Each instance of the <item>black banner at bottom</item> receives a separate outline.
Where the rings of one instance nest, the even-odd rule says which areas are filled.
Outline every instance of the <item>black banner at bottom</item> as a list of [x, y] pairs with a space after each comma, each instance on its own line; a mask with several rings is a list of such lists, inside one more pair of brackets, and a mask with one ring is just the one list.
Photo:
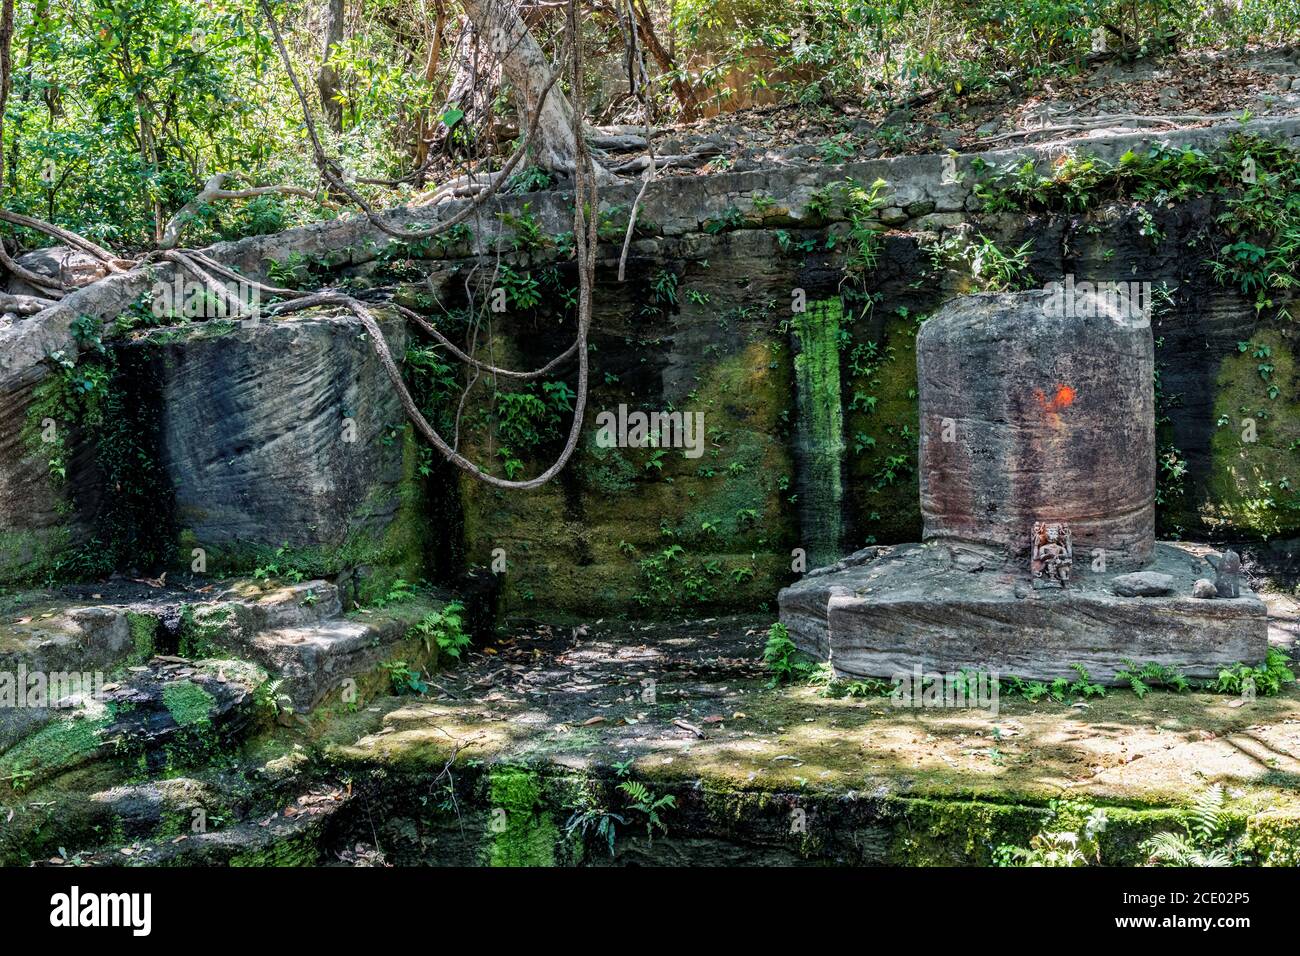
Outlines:
[[956, 869], [901, 870], [749, 869], [406, 870], [341, 868], [311, 869], [13, 869], [0, 871], [0, 903], [10, 929], [71, 943], [110, 938], [130, 946], [160, 940], [199, 940], [220, 926], [255, 925], [257, 942], [338, 943], [354, 935], [360, 940], [391, 933], [416, 939], [438, 924], [490, 927], [493, 936], [537, 936], [560, 919], [578, 921], [587, 932], [606, 924], [617, 933], [652, 917], [661, 931], [677, 919], [691, 934], [704, 935], [704, 924], [717, 926], [731, 944], [751, 935], [764, 938], [777, 920], [821, 922], [851, 899], [859, 931], [869, 926], [873, 941], [892, 935], [915, 939], [918, 917], [970, 927], [971, 918], [987, 921], [989, 931], [1004, 923], [1019, 935], [1039, 929], [1140, 934], [1174, 930], [1225, 942], [1241, 931], [1284, 928], [1295, 891], [1294, 873], [1286, 870]]

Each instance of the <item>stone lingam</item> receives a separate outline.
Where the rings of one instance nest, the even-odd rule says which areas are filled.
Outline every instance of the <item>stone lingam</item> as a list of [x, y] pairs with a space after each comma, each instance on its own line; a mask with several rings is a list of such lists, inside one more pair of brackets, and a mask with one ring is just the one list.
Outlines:
[[922, 543], [867, 548], [829, 567], [815, 569], [779, 594], [780, 616], [800, 650], [829, 661], [845, 677], [888, 677], [920, 666], [929, 672], [973, 670], [1042, 680], [1075, 675], [1071, 665], [1082, 664], [1096, 680], [1111, 682], [1127, 662], [1160, 662], [1190, 677], [1213, 677], [1225, 664], [1262, 661], [1268, 648], [1265, 604], [1236, 578], [1240, 558], [1185, 543], [1156, 543], [1154, 534], [1155, 454], [1152, 332], [1144, 316], [1106, 306], [1066, 313], [1048, 292], [959, 297], [923, 324], [917, 342]]

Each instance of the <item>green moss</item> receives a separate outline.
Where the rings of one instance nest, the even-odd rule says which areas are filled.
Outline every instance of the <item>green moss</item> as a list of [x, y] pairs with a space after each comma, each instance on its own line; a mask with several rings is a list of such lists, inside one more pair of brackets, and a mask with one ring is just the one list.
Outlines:
[[636, 487], [638, 475], [637, 467], [623, 449], [598, 447], [594, 441], [589, 441], [579, 463], [579, 467], [583, 483], [594, 492], [598, 494], [612, 496], [625, 494]]
[[875, 312], [855, 322], [846, 362], [845, 440], [847, 445], [848, 511], [857, 534], [855, 544], [912, 541], [919, 539], [921, 522], [916, 472], [918, 413], [915, 344], [918, 325], [913, 315], [897, 312], [882, 316]]
[[892, 864], [915, 866], [969, 864], [990, 865], [994, 848], [1003, 843], [1023, 845], [1037, 832], [1046, 812], [1042, 808], [971, 801], [911, 799], [896, 802], [890, 815], [895, 817], [889, 860]]
[[491, 770], [488, 785], [490, 805], [487, 831], [489, 840], [488, 859], [492, 866], [553, 866], [556, 862], [556, 846], [560, 839], [560, 831], [549, 811], [543, 807], [540, 777], [534, 772], [520, 767], [503, 767]]
[[1282, 811], [1261, 813], [1248, 818], [1246, 826], [1247, 842], [1257, 863], [1264, 866], [1283, 867], [1300, 867], [1300, 813]]
[[[671, 396], [674, 410], [703, 413], [706, 438], [702, 458], [686, 458], [679, 449], [595, 449], [595, 416], [590, 414], [583, 443], [562, 479], [528, 492], [500, 492], [466, 477], [458, 478], [468, 563], [489, 567], [496, 548], [505, 549], [507, 568], [502, 580], [505, 612], [526, 608], [580, 614], [616, 607], [640, 606], [649, 613], [669, 613], [675, 609], [756, 606], [768, 601], [791, 578], [789, 553], [796, 541], [790, 482], [794, 469], [788, 442], [791, 365], [784, 339], [764, 329], [729, 353], [702, 361], [690, 394]], [[590, 408], [614, 409], [628, 398], [626, 386], [616, 383], [594, 385]], [[648, 576], [646, 562], [655, 562], [676, 545], [681, 555], [669, 559], [663, 577]], [[471, 431], [463, 446], [473, 460], [485, 460], [491, 453]], [[513, 356], [507, 342], [497, 352], [507, 364]]]
[[164, 705], [179, 727], [185, 728], [190, 727], [200, 728], [210, 725], [210, 716], [216, 700], [201, 686], [190, 681], [179, 681], [165, 686], [162, 695]]
[[[78, 415], [78, 407], [66, 375], [56, 372], [48, 375], [33, 387], [22, 433], [23, 446], [32, 456], [47, 456], [52, 470], [56, 465], [63, 465], [67, 450], [63, 435]], [[44, 441], [45, 419], [52, 419], [56, 424], [52, 442]], [[52, 471], [52, 477], [59, 481], [59, 476]]]
[[81, 762], [93, 754], [102, 742], [99, 732], [110, 722], [107, 718], [57, 718], [36, 733], [23, 739], [0, 757], [0, 779], [4, 779], [14, 790], [20, 790]]
[[809, 302], [806, 311], [794, 315], [794, 333], [798, 348], [794, 363], [798, 412], [797, 437], [802, 463], [802, 486], [800, 490], [801, 545], [807, 552], [810, 568], [835, 562], [841, 555], [844, 435], [839, 350], [843, 304], [837, 299]]
[[[33, 490], [41, 499], [30, 503], [38, 510], [49, 509], [65, 519], [76, 510], [67, 478], [68, 460], [73, 450], [69, 445], [69, 435], [79, 418], [84, 416], [83, 403], [78, 401], [68, 373], [59, 370], [49, 374], [31, 389], [20, 438], [22, 452], [28, 460], [23, 466], [48, 470], [49, 481]], [[53, 573], [72, 542], [71, 529], [65, 525], [36, 529], [0, 530], [0, 583], [32, 581]], [[50, 419], [56, 423], [51, 441], [46, 441], [45, 420]]]
[[1214, 410], [1216, 425], [1211, 441], [1212, 467], [1199, 503], [1199, 525], [1205, 529], [1268, 538], [1300, 534], [1300, 418], [1295, 411], [1294, 400], [1300, 392], [1300, 378], [1292, 348], [1278, 331], [1262, 330], [1221, 362], [1217, 378]]
[[232, 867], [284, 867], [311, 866], [319, 863], [320, 853], [312, 834], [304, 834], [276, 841], [265, 847], [247, 850], [234, 855], [230, 859], [228, 865]]
[[[351, 566], [368, 566], [372, 571], [362, 584], [360, 597], [363, 604], [388, 591], [395, 580], [419, 581], [427, 564], [425, 549], [429, 528], [420, 477], [421, 447], [410, 424], [404, 427], [402, 437], [402, 475], [398, 488], [399, 507], [392, 521], [375, 543], [371, 556]], [[375, 496], [387, 495], [387, 492], [376, 491]], [[372, 501], [371, 506], [378, 506], [382, 502]]]
[[69, 548], [72, 536], [70, 530], [64, 526], [47, 529], [12, 531], [0, 530], [0, 583], [32, 581], [46, 576], [54, 567], [54, 557]]
[[159, 625], [159, 620], [150, 615], [127, 611], [126, 617], [134, 649], [128, 663], [134, 665], [139, 665], [153, 657], [156, 652], [156, 637]]
[[1112, 866], [1137, 866], [1146, 864], [1147, 856], [1141, 849], [1141, 844], [1162, 831], [1182, 831], [1187, 816], [1184, 810], [1176, 808], [1104, 807], [1107, 819], [1106, 829], [1097, 837], [1103, 865]]
[[187, 604], [182, 608], [180, 616], [178, 652], [180, 656], [192, 659], [203, 659], [222, 656], [219, 640], [225, 629], [225, 624], [232, 614], [228, 608], [220, 607], [212, 608], [200, 607], [196, 610], [194, 606]]

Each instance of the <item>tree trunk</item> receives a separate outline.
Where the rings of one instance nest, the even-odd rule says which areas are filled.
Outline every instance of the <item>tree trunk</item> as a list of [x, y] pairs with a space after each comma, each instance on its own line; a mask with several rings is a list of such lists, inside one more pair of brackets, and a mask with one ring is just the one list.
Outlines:
[[[11, 88], [11, 45], [15, 27], [14, 22], [14, 0], [0, 0], [0, 203], [4, 194], [4, 167], [3, 130], [5, 113]], [[15, 153], [17, 148], [17, 140], [15, 136]]]
[[[436, 77], [440, 61], [446, 23], [446, 14], [442, 0], [435, 0], [435, 25], [426, 61], [424, 77], [425, 83], [431, 85]], [[414, 166], [417, 171], [417, 187], [422, 186], [424, 181], [424, 171], [431, 143], [431, 126], [436, 119], [428, 110], [421, 110], [416, 130]]]
[[[457, 68], [430, 142], [429, 151], [437, 152], [445, 148], [453, 128], [458, 127], [478, 133], [487, 129], [491, 119], [491, 105], [499, 82], [500, 70], [473, 22], [467, 18], [462, 21], [460, 34], [454, 53]], [[457, 110], [463, 115], [449, 126], [439, 119], [453, 109]]]
[[[520, 122], [521, 129], [527, 124], [552, 73], [552, 69], [539, 45], [519, 15], [518, 8], [508, 0], [461, 0], [466, 14], [476, 25], [490, 54], [498, 59], [504, 74], [514, 88], [523, 106]], [[577, 148], [574, 138], [572, 106], [557, 84], [551, 88], [541, 111], [535, 145], [536, 162], [544, 169], [569, 173], [574, 170]], [[597, 178], [604, 178], [604, 170], [596, 166]]]
[[[629, 0], [629, 4], [636, 18], [639, 37], [654, 59], [659, 70], [666, 75], [675, 72], [676, 66], [670, 52], [664, 48], [654, 29], [652, 20], [643, 0]], [[689, 122], [698, 117], [699, 105], [694, 89], [689, 83], [681, 79], [672, 79], [670, 86], [682, 110], [682, 120]]]
[[337, 133], [342, 132], [342, 104], [337, 100], [338, 84], [338, 73], [330, 63], [332, 48], [343, 41], [344, 33], [344, 0], [326, 0], [326, 13], [325, 34], [322, 55], [322, 63], [317, 75], [317, 84], [321, 102], [322, 111], [331, 129]]

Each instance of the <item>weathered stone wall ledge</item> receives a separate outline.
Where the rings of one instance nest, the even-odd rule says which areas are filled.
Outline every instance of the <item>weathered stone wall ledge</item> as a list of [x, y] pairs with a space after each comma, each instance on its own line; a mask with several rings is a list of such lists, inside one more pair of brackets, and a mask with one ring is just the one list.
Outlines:
[[[651, 184], [642, 206], [641, 219], [661, 237], [677, 237], [699, 232], [731, 207], [750, 215], [754, 195], [770, 196], [776, 202], [761, 215], [760, 227], [785, 223], [820, 224], [807, 208], [810, 197], [825, 185], [851, 178], [865, 183], [884, 178], [893, 193], [885, 218], [897, 226], [913, 221], [917, 228], [935, 228], [958, 223], [971, 208], [978, 161], [999, 167], [1028, 160], [1046, 163], [1068, 152], [1082, 152], [1112, 162], [1129, 150], [1142, 151], [1158, 143], [1174, 147], [1207, 148], [1239, 132], [1300, 144], [1300, 117], [1222, 123], [1200, 128], [1105, 135], [959, 155], [956, 159], [957, 182], [944, 183], [945, 154], [894, 157], [844, 165], [793, 166], [705, 176], [664, 178]], [[0, 331], [0, 394], [40, 377], [33, 364], [57, 349], [74, 356], [76, 347], [68, 328], [80, 314], [110, 320], [150, 287], [155, 278], [170, 280], [173, 267], [164, 263], [146, 275], [114, 276], [67, 296], [57, 308]], [[284, 260], [291, 253], [334, 256], [343, 265], [359, 265], [376, 259], [392, 240], [361, 214], [274, 234], [215, 244], [206, 251], [215, 258], [251, 276], [266, 278], [266, 262]], [[480, 254], [492, 248], [495, 237], [504, 231], [497, 215], [521, 212], [526, 203], [545, 231], [562, 232], [571, 230], [571, 193], [552, 191], [497, 197], [466, 222], [473, 230], [473, 252]], [[446, 220], [465, 209], [465, 200], [432, 207], [399, 207], [382, 214], [390, 226], [414, 228]], [[602, 209], [630, 208], [640, 187], [635, 182], [602, 191]]]

